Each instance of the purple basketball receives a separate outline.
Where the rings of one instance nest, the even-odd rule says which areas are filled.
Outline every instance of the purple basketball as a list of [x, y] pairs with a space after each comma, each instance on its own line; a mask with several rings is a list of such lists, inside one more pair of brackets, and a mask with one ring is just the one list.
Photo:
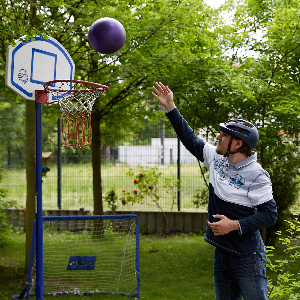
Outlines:
[[101, 53], [105, 54], [109, 54], [113, 53], [117, 51], [124, 45], [126, 38], [126, 32], [122, 24], [118, 21], [112, 18], [105, 17], [97, 20], [92, 24], [89, 30], [88, 35], [89, 42], [92, 48]]

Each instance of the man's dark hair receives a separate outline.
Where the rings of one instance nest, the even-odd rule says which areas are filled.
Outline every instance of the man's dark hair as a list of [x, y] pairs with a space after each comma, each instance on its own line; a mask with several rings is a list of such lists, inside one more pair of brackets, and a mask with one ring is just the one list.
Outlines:
[[[248, 148], [239, 152], [242, 153], [246, 155], [248, 157], [250, 157], [252, 154], [252, 150], [251, 149], [247, 147]], [[240, 148], [245, 147], [244, 142]]]
[[[252, 155], [252, 151], [251, 149], [247, 147], [248, 148], [239, 152], [242, 153], [246, 155], [248, 157], [250, 157]], [[252, 127], [252, 125], [246, 121], [242, 124], [250, 128]], [[230, 121], [234, 122], [238, 122], [236, 118], [231, 119]], [[242, 145], [240, 148], [246, 147], [245, 146], [244, 141]], [[237, 138], [233, 136], [234, 139], [239, 140], [241, 140]], [[243, 129], [239, 129], [239, 130], [241, 133]]]

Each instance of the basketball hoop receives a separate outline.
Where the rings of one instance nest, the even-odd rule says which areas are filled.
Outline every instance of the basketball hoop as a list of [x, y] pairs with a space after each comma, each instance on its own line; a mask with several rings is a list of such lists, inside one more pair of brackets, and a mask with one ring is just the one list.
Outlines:
[[[88, 146], [92, 145], [91, 111], [95, 101], [102, 93], [108, 91], [108, 87], [104, 85], [85, 81], [75, 80], [54, 80], [45, 83], [43, 86], [44, 90], [42, 94], [46, 94], [52, 98], [54, 102], [58, 102], [62, 116], [62, 128], [63, 146], [74, 146], [79, 145], [80, 149], [84, 145]], [[41, 100], [42, 103], [45, 100]]]

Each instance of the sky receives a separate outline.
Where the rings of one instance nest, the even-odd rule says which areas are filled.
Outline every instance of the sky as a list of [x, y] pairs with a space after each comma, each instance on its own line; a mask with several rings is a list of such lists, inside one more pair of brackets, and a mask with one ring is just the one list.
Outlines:
[[204, 0], [205, 3], [210, 6], [214, 8], [217, 8], [225, 2], [225, 0]]
[[[221, 6], [221, 5], [225, 3], [225, 0], [203, 0], [204, 2], [205, 3], [213, 8], [217, 8]], [[242, 55], [251, 56], [257, 56], [257, 55], [254, 51], [250, 51], [245, 49], [239, 49], [238, 56], [244, 56]], [[263, 34], [262, 33], [260, 30], [257, 30], [256, 35], [257, 39], [262, 39]], [[223, 14], [223, 16], [226, 20], [226, 14]]]

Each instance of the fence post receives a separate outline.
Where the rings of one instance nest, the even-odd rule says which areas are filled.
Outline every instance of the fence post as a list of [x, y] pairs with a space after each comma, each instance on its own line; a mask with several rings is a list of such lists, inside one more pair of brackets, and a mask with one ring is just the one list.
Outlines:
[[[182, 210], [181, 209], [181, 193], [180, 195], [181, 190], [180, 173], [180, 140], [178, 136], [177, 139], [177, 146], [178, 150], [177, 166], [177, 177], [179, 185], [178, 186], [177, 199], [178, 211]], [[178, 99], [178, 108], [180, 104], [180, 99]]]
[[[161, 147], [160, 161], [161, 165], [164, 165], [164, 144], [165, 128], [164, 121], [165, 120], [161, 119], [160, 130]], [[162, 105], [160, 106], [162, 111], [165, 112], [165, 109]]]

